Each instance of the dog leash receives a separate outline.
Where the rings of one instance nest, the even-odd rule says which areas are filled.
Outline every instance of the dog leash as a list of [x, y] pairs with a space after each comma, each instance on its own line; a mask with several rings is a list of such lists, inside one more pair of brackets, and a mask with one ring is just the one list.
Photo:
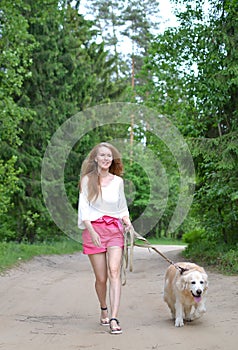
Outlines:
[[[126, 270], [128, 267], [129, 261], [130, 259], [130, 264], [129, 269], [131, 273], [133, 270], [133, 264], [134, 246], [150, 249], [154, 250], [157, 253], [166, 260], [169, 264], [173, 265], [176, 269], [178, 269], [181, 275], [186, 271], [188, 271], [188, 269], [180, 266], [175, 263], [170, 259], [167, 257], [155, 247], [149, 243], [146, 239], [135, 231], [133, 227], [132, 227], [124, 233], [124, 251], [122, 265], [122, 272], [123, 276], [122, 281], [122, 285], [126, 285]], [[143, 242], [143, 244], [141, 244], [135, 243], [135, 239]], [[130, 258], [129, 260], [128, 248], [130, 244]]]

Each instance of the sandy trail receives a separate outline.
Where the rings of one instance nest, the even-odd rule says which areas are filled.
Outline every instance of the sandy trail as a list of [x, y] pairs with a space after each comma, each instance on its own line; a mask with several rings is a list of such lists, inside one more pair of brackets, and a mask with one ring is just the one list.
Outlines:
[[[181, 328], [174, 327], [167, 305], [163, 301], [163, 279], [168, 263], [157, 254], [142, 248], [135, 248], [134, 259], [134, 272], [127, 272], [127, 284], [123, 287], [120, 314], [120, 319], [123, 330], [123, 335], [110, 335], [108, 327], [99, 326], [99, 308], [94, 290], [94, 277], [87, 257], [80, 253], [72, 255], [60, 256], [47, 256], [35, 258], [28, 263], [24, 263], [0, 277], [0, 349], [9, 350], [78, 350], [82, 349], [113, 350], [144, 350], [148, 349], [185, 350], [233, 350], [237, 349], [238, 339], [238, 276], [227, 277], [207, 270], [209, 277], [209, 285], [206, 315], [200, 319], [187, 324]], [[182, 247], [174, 246], [158, 246], [173, 261], [183, 260], [179, 255]]]

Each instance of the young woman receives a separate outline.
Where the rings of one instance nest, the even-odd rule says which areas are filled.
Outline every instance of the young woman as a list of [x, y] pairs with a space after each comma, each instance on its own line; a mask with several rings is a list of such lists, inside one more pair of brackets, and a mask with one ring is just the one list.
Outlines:
[[[84, 229], [82, 234], [83, 244], [83, 253], [88, 255], [95, 275], [95, 287], [101, 310], [100, 324], [110, 326], [111, 334], [120, 334], [122, 331], [118, 320], [118, 316], [121, 292], [121, 264], [124, 242], [124, 230], [123, 223], [127, 230], [131, 225], [129, 214], [124, 192], [124, 185], [122, 177], [123, 166], [120, 154], [116, 148], [108, 143], [100, 143], [93, 148], [84, 162], [81, 171], [80, 189], [78, 219], [78, 227]], [[107, 281], [109, 277], [109, 294], [111, 314], [110, 320], [106, 301], [107, 295]]]

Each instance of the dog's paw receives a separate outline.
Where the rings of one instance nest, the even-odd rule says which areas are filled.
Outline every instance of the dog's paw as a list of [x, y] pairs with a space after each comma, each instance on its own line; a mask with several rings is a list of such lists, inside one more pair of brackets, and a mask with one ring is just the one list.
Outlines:
[[183, 318], [176, 318], [175, 323], [175, 327], [183, 327], [184, 325]]
[[192, 315], [192, 319], [194, 320], [197, 319], [201, 317], [205, 314], [206, 311], [204, 310], [198, 310], [200, 311], [194, 311], [196, 312]]
[[194, 311], [191, 315], [191, 319], [193, 320], [197, 319], [201, 317], [206, 313], [206, 309], [204, 305], [201, 305], [201, 306], [194, 310]]

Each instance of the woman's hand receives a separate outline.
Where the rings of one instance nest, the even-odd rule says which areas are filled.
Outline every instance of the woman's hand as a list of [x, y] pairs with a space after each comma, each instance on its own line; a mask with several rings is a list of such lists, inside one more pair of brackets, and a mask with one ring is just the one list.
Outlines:
[[122, 218], [124, 225], [124, 230], [127, 231], [128, 231], [133, 228], [132, 224], [129, 218], [128, 217], [124, 217]]
[[100, 237], [96, 231], [95, 230], [91, 230], [93, 231], [90, 231], [90, 235], [92, 240], [92, 242], [95, 246], [99, 247], [101, 246], [101, 242]]
[[101, 242], [100, 237], [96, 231], [95, 230], [92, 224], [89, 220], [85, 220], [84, 222], [85, 226], [88, 230], [90, 234], [92, 242], [95, 246], [99, 247], [101, 246]]
[[129, 230], [133, 229], [133, 227], [131, 223], [127, 223], [129, 224], [125, 224], [124, 228], [126, 232], [131, 231]]

